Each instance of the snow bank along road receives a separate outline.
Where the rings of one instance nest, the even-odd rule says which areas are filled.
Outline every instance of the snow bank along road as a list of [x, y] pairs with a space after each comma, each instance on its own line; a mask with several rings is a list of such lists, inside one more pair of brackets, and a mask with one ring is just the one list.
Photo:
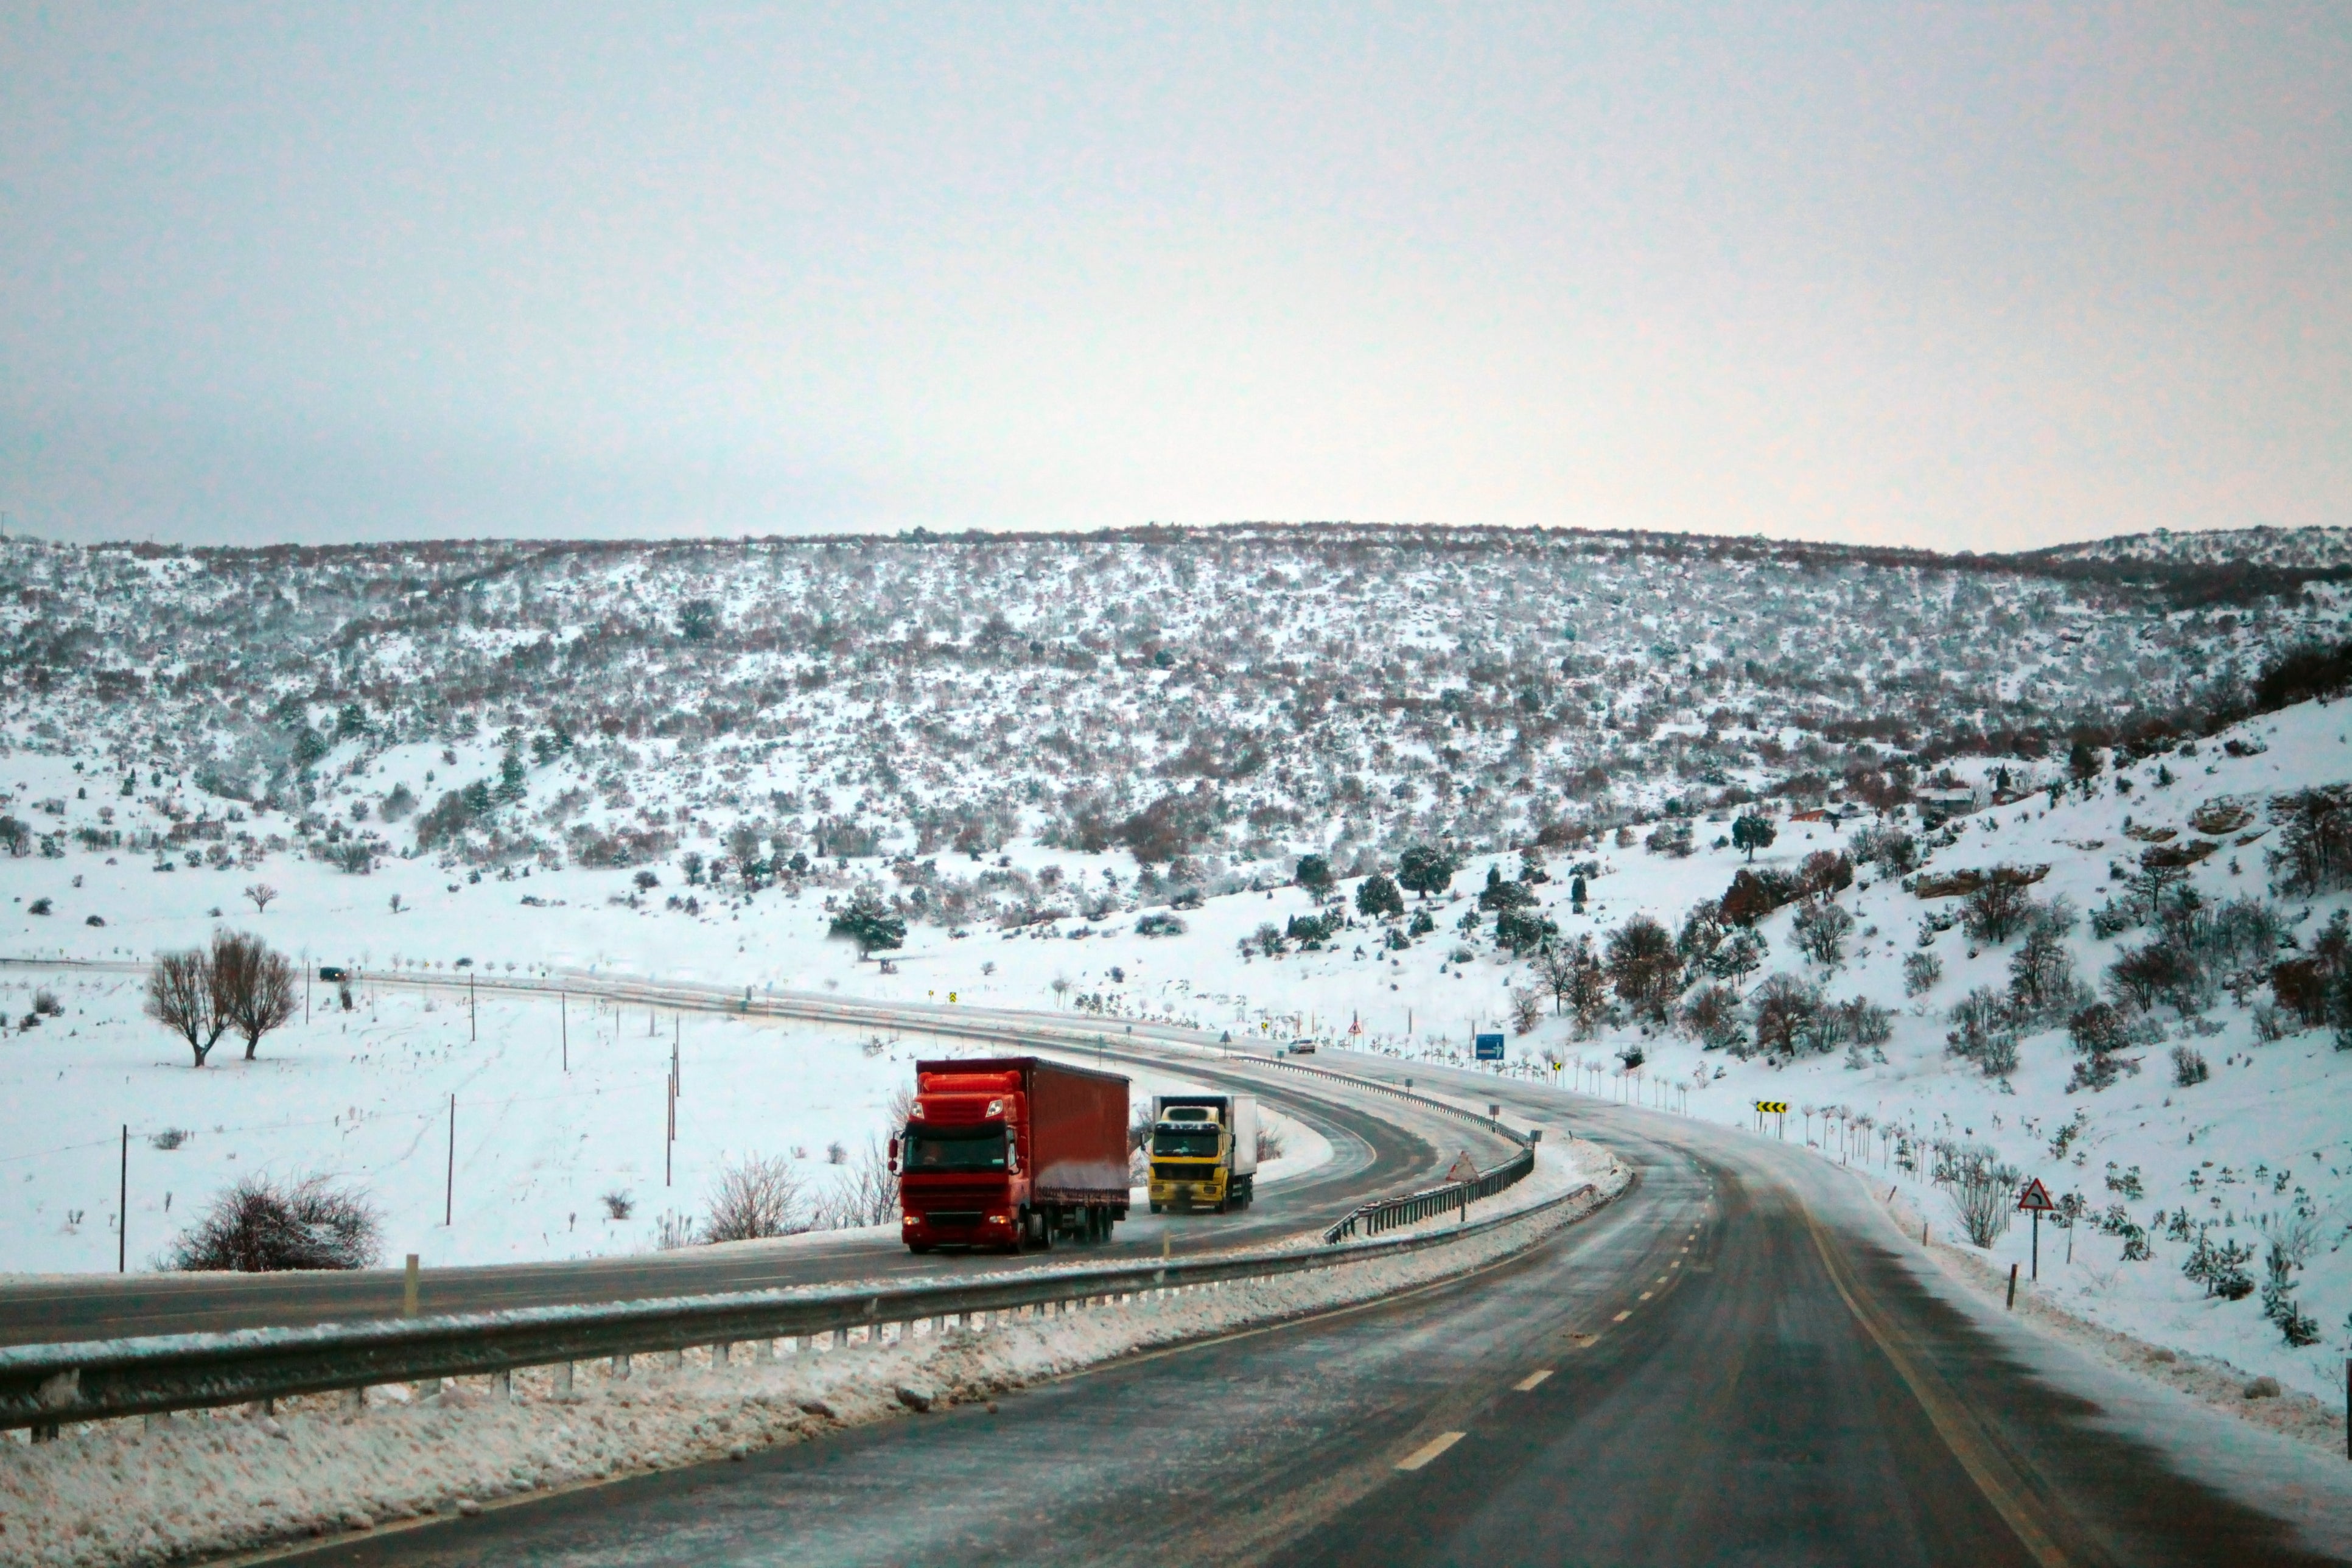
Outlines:
[[[1463, 1087], [1534, 1121], [1601, 1141], [1639, 1172], [1637, 1187], [1588, 1221], [1471, 1277], [1321, 1318], [1162, 1352], [1003, 1398], [768, 1451], [738, 1463], [665, 1473], [394, 1534], [354, 1539], [304, 1555], [312, 1564], [1115, 1563], [1481, 1563], [2256, 1564], [2352, 1561], [2352, 1468], [2049, 1345], [1954, 1289], [1893, 1226], [1857, 1180], [1808, 1153], [1702, 1123], [1466, 1076]], [[1352, 1071], [1402, 1078], [1402, 1065], [1325, 1057]]]
[[[1332, 1145], [1332, 1159], [1295, 1179], [1270, 1185], [1243, 1215], [1156, 1219], [1139, 1207], [1111, 1245], [1057, 1250], [1055, 1257], [1097, 1258], [1201, 1251], [1274, 1241], [1318, 1230], [1366, 1199], [1433, 1182], [1462, 1149], [1492, 1166], [1517, 1146], [1470, 1123], [1382, 1095], [1374, 1096], [1194, 1050], [1180, 1057], [1129, 1049], [1118, 1035], [1104, 1053], [1115, 1068], [1120, 1060], [1246, 1089], [1316, 1131]], [[908, 1255], [894, 1235], [856, 1231], [837, 1238], [801, 1237], [785, 1245], [742, 1244], [600, 1260], [426, 1270], [419, 1305], [425, 1312], [470, 1311], [749, 1289], [835, 1280], [906, 1278], [1035, 1265], [1037, 1258]], [[404, 1277], [388, 1268], [346, 1275], [50, 1277], [0, 1286], [0, 1344], [308, 1323], [396, 1315], [403, 1310]], [[1069, 1052], [1082, 1033], [1069, 1018], [842, 1004], [829, 999], [809, 1006], [865, 1025], [957, 1034], [983, 1029], [1028, 1037], [1037, 1047]], [[714, 993], [662, 987], [663, 1005], [725, 1005]], [[656, 994], [650, 986], [613, 989], [640, 1001]]]

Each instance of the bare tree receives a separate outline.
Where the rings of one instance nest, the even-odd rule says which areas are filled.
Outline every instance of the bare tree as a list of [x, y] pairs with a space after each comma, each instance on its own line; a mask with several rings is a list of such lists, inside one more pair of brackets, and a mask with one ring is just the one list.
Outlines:
[[267, 905], [278, 896], [278, 890], [266, 882], [257, 882], [245, 889], [245, 896], [254, 903], [257, 913], [266, 912]]
[[1573, 949], [1566, 943], [1555, 942], [1540, 949], [1534, 959], [1535, 972], [1543, 987], [1553, 998], [1556, 1012], [1565, 1012], [1575, 981], [1577, 966]]
[[1532, 1033], [1541, 1021], [1544, 992], [1535, 986], [1511, 987], [1508, 994], [1510, 1013], [1515, 1032], [1522, 1036]]
[[784, 1236], [803, 1227], [797, 1221], [801, 1185], [787, 1159], [776, 1157], [749, 1157], [723, 1168], [702, 1229], [704, 1239], [714, 1243]]
[[215, 932], [210, 960], [220, 1005], [228, 1022], [247, 1042], [246, 1059], [254, 1060], [261, 1037], [287, 1023], [299, 1005], [292, 967], [285, 956], [270, 950], [260, 939], [241, 933]]
[[849, 1167], [816, 1205], [816, 1228], [832, 1229], [875, 1226], [891, 1222], [899, 1213], [898, 1176], [891, 1171], [885, 1151], [870, 1137], [853, 1167]]
[[200, 1068], [232, 1021], [223, 1009], [209, 955], [201, 950], [193, 949], [160, 954], [151, 971], [144, 1009], [146, 1015], [184, 1038], [194, 1052], [194, 1066]]

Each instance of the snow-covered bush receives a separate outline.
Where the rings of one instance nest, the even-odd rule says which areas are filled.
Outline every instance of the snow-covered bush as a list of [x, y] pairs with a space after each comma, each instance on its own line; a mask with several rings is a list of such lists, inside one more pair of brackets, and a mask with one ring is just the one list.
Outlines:
[[321, 1174], [286, 1183], [256, 1174], [246, 1177], [216, 1199], [202, 1219], [179, 1237], [167, 1256], [165, 1267], [177, 1270], [259, 1272], [300, 1269], [361, 1269], [374, 1263], [380, 1247], [380, 1220], [377, 1212], [359, 1190], [335, 1187]]
[[1943, 966], [1939, 958], [1932, 952], [1916, 951], [1905, 955], [1903, 963], [1904, 986], [1906, 996], [1920, 997], [1939, 984], [1943, 977]]
[[1974, 988], [1951, 1007], [1948, 1017], [1953, 1026], [1946, 1037], [1948, 1054], [1974, 1063], [1987, 1078], [2002, 1078], [2016, 1070], [2019, 1061], [2017, 1024], [2007, 996], [1987, 986]]

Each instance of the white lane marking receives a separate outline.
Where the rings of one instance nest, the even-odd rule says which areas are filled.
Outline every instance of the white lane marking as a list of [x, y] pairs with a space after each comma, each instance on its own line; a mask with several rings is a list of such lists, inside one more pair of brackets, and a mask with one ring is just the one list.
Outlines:
[[1552, 1375], [1551, 1369], [1541, 1369], [1533, 1373], [1514, 1385], [1514, 1390], [1517, 1392], [1529, 1392], [1533, 1390]]
[[1438, 1458], [1465, 1436], [1465, 1433], [1457, 1431], [1442, 1434], [1398, 1463], [1394, 1468], [1401, 1471], [1413, 1471], [1422, 1468]]
[[1622, 1322], [1631, 1317], [1631, 1310], [1622, 1310], [1614, 1315], [1612, 1321]]
[[1637, 1300], [1645, 1301], [1652, 1299], [1654, 1292], [1648, 1291], [1643, 1291]]

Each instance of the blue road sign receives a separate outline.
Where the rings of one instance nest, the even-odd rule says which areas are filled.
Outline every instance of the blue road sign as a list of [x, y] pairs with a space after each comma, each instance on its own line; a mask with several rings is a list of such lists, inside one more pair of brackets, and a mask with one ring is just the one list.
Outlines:
[[1474, 1038], [1475, 1059], [1483, 1061], [1491, 1060], [1500, 1061], [1505, 1058], [1505, 1036], [1500, 1033], [1483, 1033], [1475, 1035]]

